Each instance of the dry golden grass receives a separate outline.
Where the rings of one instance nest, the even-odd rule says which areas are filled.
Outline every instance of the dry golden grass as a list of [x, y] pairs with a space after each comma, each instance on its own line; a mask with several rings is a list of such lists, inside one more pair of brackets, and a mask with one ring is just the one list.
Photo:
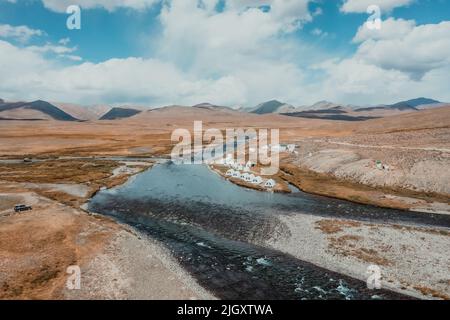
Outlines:
[[339, 179], [331, 175], [314, 172], [297, 166], [286, 161], [279, 166], [282, 172], [281, 177], [304, 192], [341, 199], [363, 204], [368, 204], [383, 207], [409, 210], [412, 205], [394, 198], [388, 198], [383, 195], [388, 194], [400, 197], [406, 197], [423, 200], [426, 202], [435, 202], [433, 201], [447, 203], [449, 198], [439, 194], [419, 192], [397, 188], [381, 187], [373, 187], [358, 183], [354, 183], [346, 180]]
[[333, 234], [338, 233], [343, 231], [347, 228], [352, 228], [359, 227], [362, 225], [360, 222], [347, 220], [334, 220], [336, 219], [331, 220], [325, 219], [327, 220], [321, 220], [316, 222], [316, 226], [315, 228], [320, 230], [326, 234]]
[[447, 295], [438, 291], [427, 287], [421, 286], [414, 286], [414, 289], [418, 290], [420, 292], [424, 295], [427, 296], [431, 296], [431, 297], [440, 299], [445, 300], [450, 300], [450, 296]]
[[[45, 197], [76, 208], [82, 204], [102, 187], [111, 188], [119, 185], [125, 183], [129, 175], [112, 176], [112, 171], [121, 165], [115, 161], [85, 159], [87, 160], [54, 160], [32, 163], [4, 164], [0, 164], [0, 180], [24, 183], [50, 183], [85, 184], [89, 186], [89, 193], [84, 197], [79, 197], [60, 191], [40, 189], [34, 189], [35, 192]], [[134, 166], [141, 172], [151, 165], [146, 166]]]
[[362, 223], [356, 221], [329, 219], [325, 219], [316, 222], [316, 229], [318, 229], [329, 236], [328, 239], [329, 242], [328, 247], [339, 255], [353, 257], [363, 262], [376, 264], [382, 266], [386, 266], [392, 264], [389, 260], [383, 257], [380, 252], [374, 249], [369, 249], [360, 245], [364, 239], [362, 236], [351, 234], [345, 234], [338, 236], [337, 233], [345, 233], [346, 229], [353, 228], [358, 228], [362, 226]]
[[116, 224], [106, 219], [101, 219], [72, 212], [66, 208], [46, 202], [38, 205], [32, 211], [18, 215], [14, 215], [2, 218], [0, 225], [0, 255], [2, 259], [0, 266], [0, 271], [3, 276], [0, 280], [0, 299], [59, 299], [63, 298], [62, 292], [67, 278], [66, 268], [75, 264], [81, 266], [99, 253], [118, 228]]
[[19, 182], [44, 183], [85, 183], [104, 179], [110, 176], [112, 170], [118, 166], [116, 162], [112, 161], [94, 160], [52, 160], [42, 162], [10, 164], [0, 164], [0, 180]]

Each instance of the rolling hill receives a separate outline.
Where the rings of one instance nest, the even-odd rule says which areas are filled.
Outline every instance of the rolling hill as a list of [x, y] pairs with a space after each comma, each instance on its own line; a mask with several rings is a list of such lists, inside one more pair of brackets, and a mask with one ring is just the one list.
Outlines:
[[394, 110], [411, 112], [432, 107], [439, 107], [445, 104], [438, 101], [432, 99], [420, 97], [422, 98], [418, 98], [399, 102], [389, 105], [382, 105], [370, 107], [363, 108], [359, 108], [354, 111], [358, 112], [362, 112], [380, 110]]
[[277, 100], [272, 100], [260, 104], [254, 108], [249, 111], [252, 113], [259, 114], [282, 113], [286, 113], [294, 109], [295, 108], [291, 105], [283, 103]]
[[193, 108], [196, 108], [210, 110], [233, 110], [230, 108], [225, 106], [221, 106], [215, 105], [208, 103], [202, 103], [200, 104], [194, 105]]
[[92, 121], [97, 120], [106, 113], [111, 110], [110, 106], [105, 105], [85, 106], [76, 104], [68, 103], [54, 102], [50, 102], [55, 106], [74, 117], [80, 120], [87, 121]]
[[127, 118], [132, 117], [142, 112], [143, 111], [129, 108], [125, 108], [115, 107], [98, 119], [101, 120], [114, 120]]
[[76, 118], [50, 103], [42, 100], [38, 100], [31, 102], [24, 102], [2, 103], [0, 106], [0, 117], [4, 119], [17, 120], [47, 120], [70, 121], [80, 121]]

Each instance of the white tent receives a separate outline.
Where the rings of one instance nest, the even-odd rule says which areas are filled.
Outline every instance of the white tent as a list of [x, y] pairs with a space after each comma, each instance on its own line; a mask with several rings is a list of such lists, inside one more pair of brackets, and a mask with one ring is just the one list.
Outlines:
[[245, 177], [245, 181], [251, 183], [254, 177], [255, 176], [251, 174], [247, 174], [246, 179]]
[[248, 176], [250, 175], [247, 173], [242, 173], [240, 177], [242, 180], [246, 180], [247, 179], [247, 175]]
[[258, 176], [254, 176], [252, 180], [252, 183], [255, 184], [260, 184], [264, 181], [263, 180], [262, 178]]
[[270, 179], [265, 182], [265, 187], [270, 188], [274, 188], [276, 186], [276, 182], [272, 179]]

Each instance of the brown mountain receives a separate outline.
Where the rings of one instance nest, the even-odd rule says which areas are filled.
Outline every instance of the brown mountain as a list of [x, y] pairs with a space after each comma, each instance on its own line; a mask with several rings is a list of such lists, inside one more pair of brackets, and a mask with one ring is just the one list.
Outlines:
[[31, 102], [24, 102], [4, 103], [0, 105], [0, 118], [8, 120], [47, 120], [70, 121], [80, 121], [76, 118], [50, 103], [42, 100], [38, 100]]

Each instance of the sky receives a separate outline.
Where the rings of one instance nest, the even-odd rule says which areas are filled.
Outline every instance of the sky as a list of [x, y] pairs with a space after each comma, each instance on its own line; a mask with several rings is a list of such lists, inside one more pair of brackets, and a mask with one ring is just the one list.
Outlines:
[[[141, 0], [0, 0], [0, 98], [10, 101], [42, 99], [52, 101], [86, 104], [136, 105], [154, 107], [177, 104], [190, 105], [207, 102], [218, 105], [251, 107], [265, 101], [276, 99], [295, 106], [308, 105], [325, 100], [343, 104], [364, 105], [391, 103], [423, 96], [450, 103], [450, 1], [444, 0]], [[66, 22], [70, 15], [66, 13], [67, 6], [74, 4], [81, 6], [81, 29], [68, 30]], [[370, 28], [372, 13], [366, 12], [370, 5], [378, 5], [381, 21], [380, 29]]]

